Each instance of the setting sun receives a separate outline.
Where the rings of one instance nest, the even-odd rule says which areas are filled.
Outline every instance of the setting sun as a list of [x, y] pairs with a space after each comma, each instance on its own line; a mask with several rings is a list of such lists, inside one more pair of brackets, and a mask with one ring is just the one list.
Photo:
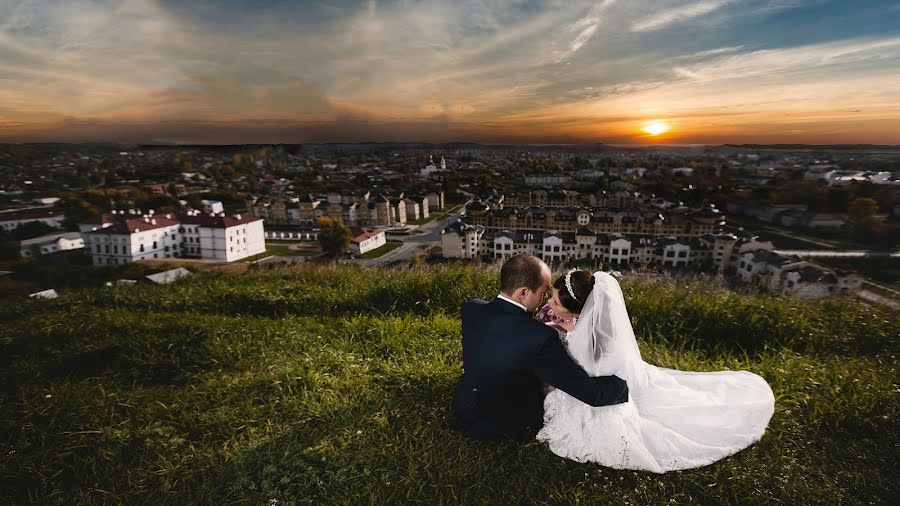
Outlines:
[[641, 129], [652, 136], [656, 136], [666, 132], [670, 129], [669, 125], [663, 122], [656, 121], [648, 124]]

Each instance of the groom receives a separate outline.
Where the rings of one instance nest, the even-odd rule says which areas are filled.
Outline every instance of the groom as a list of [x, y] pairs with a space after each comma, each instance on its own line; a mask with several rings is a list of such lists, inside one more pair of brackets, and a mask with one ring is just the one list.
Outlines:
[[556, 331], [531, 317], [550, 289], [551, 271], [545, 263], [533, 255], [520, 254], [512, 257], [503, 264], [500, 275], [500, 293], [491, 303], [475, 298], [462, 307], [463, 374], [456, 387], [453, 403], [456, 425], [464, 434], [477, 439], [510, 439], [522, 441], [533, 439], [543, 422], [543, 383], [547, 383], [592, 406], [601, 406], [628, 402], [627, 384], [617, 376], [591, 377], [570, 358], [562, 344]]

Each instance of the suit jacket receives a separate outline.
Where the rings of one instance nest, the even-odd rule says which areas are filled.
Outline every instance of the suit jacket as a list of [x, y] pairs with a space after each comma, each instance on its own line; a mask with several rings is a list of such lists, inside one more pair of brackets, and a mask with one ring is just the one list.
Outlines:
[[476, 439], [498, 439], [509, 438], [522, 441], [533, 439], [543, 422], [543, 383], [549, 384], [592, 406], [601, 406], [626, 402], [628, 397], [627, 384], [615, 376], [591, 377], [568, 355], [555, 329], [535, 320], [524, 309], [497, 297], [491, 302], [475, 299], [465, 304], [462, 309], [463, 373], [456, 387], [453, 404], [456, 425], [465, 434]]

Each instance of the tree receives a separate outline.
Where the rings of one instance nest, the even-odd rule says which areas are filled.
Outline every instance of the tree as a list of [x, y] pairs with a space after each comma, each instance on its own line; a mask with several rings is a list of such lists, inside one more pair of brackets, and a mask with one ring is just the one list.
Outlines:
[[61, 199], [57, 206], [58, 208], [62, 209], [66, 217], [66, 224], [69, 229], [77, 229], [77, 224], [82, 222], [87, 219], [102, 214], [103, 208], [89, 201], [81, 198], [74, 193], [68, 192], [59, 195]]
[[5, 240], [0, 240], [0, 260], [17, 260], [20, 255], [20, 249], [17, 243], [13, 241]]
[[880, 238], [886, 230], [885, 224], [874, 217], [878, 210], [878, 205], [875, 200], [867, 197], [855, 199], [849, 203], [847, 207], [848, 217], [848, 222], [850, 226], [851, 236], [855, 239], [865, 243], [878, 243]]
[[855, 199], [848, 204], [847, 211], [850, 218], [853, 222], [860, 223], [866, 222], [876, 214], [878, 210], [878, 203], [873, 199], [865, 197]]
[[323, 217], [318, 220], [318, 224], [320, 228], [318, 239], [323, 251], [332, 258], [336, 258], [342, 254], [352, 239], [352, 234], [350, 230], [347, 226], [340, 222], [331, 218]]
[[41, 221], [32, 221], [20, 225], [13, 229], [9, 234], [13, 240], [21, 241], [38, 237], [56, 232], [59, 232], [59, 230]]

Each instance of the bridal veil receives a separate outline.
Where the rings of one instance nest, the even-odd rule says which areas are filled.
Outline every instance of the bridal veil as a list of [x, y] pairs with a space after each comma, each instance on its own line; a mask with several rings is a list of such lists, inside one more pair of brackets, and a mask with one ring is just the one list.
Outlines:
[[774, 396], [767, 382], [759, 376], [746, 371], [685, 372], [653, 366], [642, 361], [620, 286], [615, 278], [605, 272], [595, 272], [594, 286], [574, 330], [568, 337], [568, 352], [592, 376], [615, 375], [625, 380], [629, 387], [629, 403], [593, 408], [557, 389], [550, 392], [545, 399], [545, 423], [537, 438], [546, 442], [555, 454], [581, 462], [595, 462], [609, 467], [663, 472], [704, 466], [742, 450], [760, 439], [774, 411]]

